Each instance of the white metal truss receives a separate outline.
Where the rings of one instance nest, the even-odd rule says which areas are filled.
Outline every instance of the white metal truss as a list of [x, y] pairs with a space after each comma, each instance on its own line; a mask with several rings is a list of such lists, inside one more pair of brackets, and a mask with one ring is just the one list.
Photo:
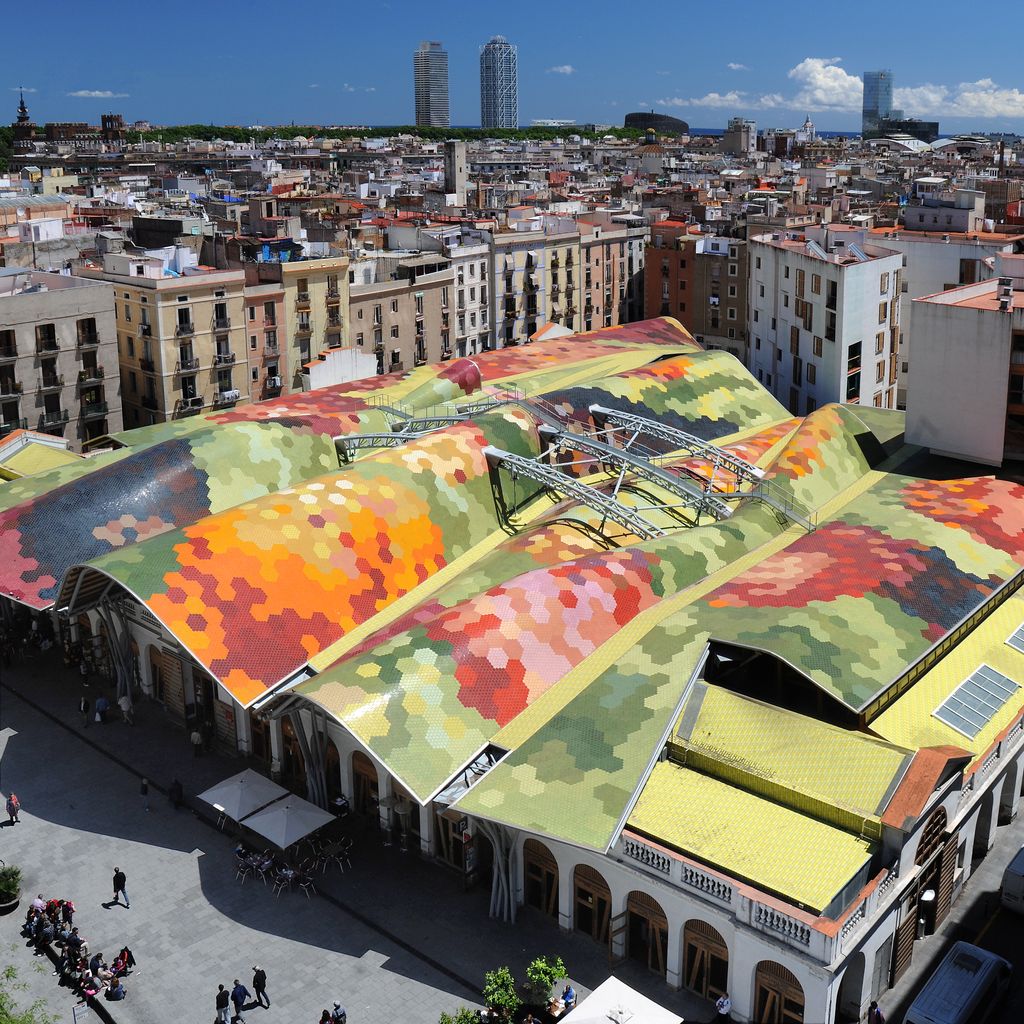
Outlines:
[[564, 494], [593, 509], [644, 539], [652, 539], [665, 535], [665, 531], [650, 522], [637, 511], [621, 503], [617, 499], [566, 474], [556, 467], [538, 460], [506, 451], [492, 446], [483, 448], [483, 454], [494, 467], [503, 467], [515, 475], [521, 475], [557, 492]]

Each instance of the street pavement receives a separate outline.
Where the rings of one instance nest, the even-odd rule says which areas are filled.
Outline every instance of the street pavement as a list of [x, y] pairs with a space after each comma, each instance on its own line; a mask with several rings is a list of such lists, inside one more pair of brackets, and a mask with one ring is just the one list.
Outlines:
[[[353, 1024], [393, 1022], [434, 1024], [442, 1011], [478, 1006], [484, 971], [506, 963], [520, 979], [529, 961], [539, 954], [562, 955], [581, 998], [612, 973], [605, 950], [579, 934], [562, 934], [553, 922], [526, 908], [514, 927], [487, 918], [488, 892], [481, 887], [465, 891], [460, 877], [395, 846], [383, 847], [378, 833], [350, 817], [354, 867], [343, 874], [333, 868], [315, 881], [321, 893], [309, 901], [298, 891], [276, 897], [258, 881], [236, 882], [231, 835], [217, 830], [194, 794], [245, 767], [245, 761], [210, 754], [194, 759], [184, 734], [152, 701], [139, 705], [133, 728], [121, 722], [85, 727], [76, 710], [82, 686], [54, 656], [43, 655], [4, 671], [0, 693], [0, 792], [17, 791], [23, 806], [20, 825], [0, 829], [0, 858], [23, 867], [25, 897], [18, 913], [0, 919], [0, 964], [15, 963], [29, 988], [22, 1001], [41, 998], [60, 1021], [70, 1021], [74, 1001], [17, 937], [26, 903], [37, 892], [75, 900], [81, 933], [110, 959], [124, 943], [132, 947], [140, 966], [127, 981], [128, 999], [111, 1007], [118, 1024], [172, 1020], [187, 1024], [213, 1020], [215, 989], [238, 978], [250, 988], [253, 964], [267, 970], [271, 1009], [251, 1009], [247, 1021], [318, 1022], [322, 1009], [340, 999]], [[687, 992], [674, 992], [635, 962], [615, 965], [613, 974], [690, 1021], [708, 1021], [715, 1015], [710, 1004]], [[114, 865], [126, 871], [131, 907], [109, 906]], [[163, 794], [176, 776], [196, 810], [173, 810]], [[150, 809], [147, 813], [138, 786], [143, 775], [150, 780]]]

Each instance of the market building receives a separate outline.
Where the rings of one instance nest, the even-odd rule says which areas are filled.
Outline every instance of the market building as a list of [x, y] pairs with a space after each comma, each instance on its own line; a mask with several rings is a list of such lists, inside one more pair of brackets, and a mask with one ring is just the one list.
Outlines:
[[341, 794], [404, 845], [492, 888], [491, 913], [512, 921], [523, 904], [594, 940], [595, 955], [639, 960], [667, 981], [711, 998], [728, 989], [736, 1019], [795, 1024], [855, 1018], [910, 965], [919, 931], [939, 924], [1021, 796], [1024, 723], [1023, 487], [905, 442], [900, 411], [832, 404], [793, 417], [729, 352], [705, 350], [668, 318], [514, 347], [113, 435], [109, 453], [0, 486], [8, 558], [0, 568], [6, 608], [56, 613], [71, 639], [107, 661], [122, 693], [160, 700], [173, 720], [211, 724], [220, 748], [251, 754], [267, 771], [323, 807]]

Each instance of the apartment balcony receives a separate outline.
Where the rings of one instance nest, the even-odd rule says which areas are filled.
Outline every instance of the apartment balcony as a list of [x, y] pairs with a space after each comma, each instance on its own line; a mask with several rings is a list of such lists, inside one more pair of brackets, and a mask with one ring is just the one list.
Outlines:
[[10, 421], [0, 421], [0, 437], [4, 437], [16, 430], [28, 428], [27, 419], [15, 419]]
[[326, 336], [326, 343], [328, 348], [340, 348], [343, 344], [341, 334], [332, 334], [328, 333]]
[[152, 325], [148, 323], [140, 323], [138, 329], [138, 335], [142, 337], [152, 337]]
[[143, 395], [140, 400], [142, 407], [151, 410], [159, 410], [159, 399], [154, 395]]
[[340, 297], [340, 291], [338, 287], [334, 286], [328, 286], [326, 293], [327, 300], [338, 300]]
[[373, 348], [374, 352], [379, 353], [383, 353], [385, 350], [385, 346], [383, 341], [379, 341], [374, 343]]
[[19, 396], [23, 393], [23, 385], [11, 377], [6, 379], [0, 379], [0, 397], [7, 398]]
[[178, 400], [175, 407], [175, 415], [180, 416], [192, 415], [202, 410], [204, 403], [203, 397], [199, 395], [187, 396]]
[[79, 348], [91, 348], [100, 345], [100, 339], [98, 333], [94, 331], [81, 332], [77, 336], [77, 344]]
[[59, 344], [56, 338], [36, 339], [36, 355], [57, 353], [59, 350]]
[[226, 352], [222, 351], [216, 353], [214, 357], [214, 364], [217, 366], [226, 366], [233, 365], [235, 361], [235, 354], [232, 352]]
[[331, 315], [327, 317], [327, 328], [341, 328], [343, 324], [342, 318], [338, 315]]
[[296, 308], [301, 309], [310, 309], [310, 293], [308, 292], [298, 292], [296, 298]]
[[4, 346], [0, 348], [0, 364], [18, 359], [18, 355], [16, 347], [12, 346]]
[[108, 403], [105, 401], [95, 401], [97, 402], [83, 403], [81, 410], [82, 419], [90, 420], [105, 417], [108, 413]]
[[53, 374], [44, 374], [38, 380], [37, 391], [42, 392], [56, 391], [63, 388], [65, 384], [65, 380], [63, 375]]
[[178, 374], [186, 372], [193, 372], [198, 370], [200, 366], [200, 360], [194, 356], [189, 358], [183, 358], [176, 362], [174, 373]]
[[311, 322], [300, 322], [296, 328], [296, 336], [302, 336], [307, 337], [311, 335], [313, 328]]
[[78, 374], [78, 384], [81, 386], [86, 386], [102, 382], [105, 376], [105, 370], [103, 366], [96, 366], [82, 369]]
[[241, 398], [241, 393], [239, 389], [226, 389], [217, 392], [212, 403], [217, 407], [234, 404]]
[[270, 376], [268, 375], [264, 381], [263, 389], [265, 393], [277, 394], [281, 391], [283, 384], [281, 376], [277, 375]]
[[67, 424], [70, 418], [68, 410], [64, 409], [43, 412], [40, 419], [41, 426], [44, 431], [49, 429], [60, 428]]
[[557, 254], [553, 254], [549, 261], [549, 265], [553, 270], [557, 270], [561, 264], [561, 259]]
[[225, 316], [223, 317], [213, 317], [213, 331], [222, 331], [229, 330], [231, 326], [231, 321], [230, 317]]
[[175, 331], [176, 337], [189, 337], [195, 334], [195, 330], [193, 322], [184, 322], [178, 324]]
[[147, 373], [156, 373], [155, 363], [152, 359], [144, 358], [140, 358], [139, 362], [141, 370]]
[[276, 356], [279, 352], [279, 343], [276, 341], [268, 341], [264, 343], [264, 354], [267, 356]]

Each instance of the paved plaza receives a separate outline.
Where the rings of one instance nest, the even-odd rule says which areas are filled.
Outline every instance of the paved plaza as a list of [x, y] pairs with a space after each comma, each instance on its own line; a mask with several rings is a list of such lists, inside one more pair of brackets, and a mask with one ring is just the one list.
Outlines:
[[[140, 964], [127, 983], [127, 1001], [110, 1005], [118, 1022], [213, 1021], [216, 986], [240, 978], [249, 988], [254, 963], [267, 970], [271, 1009], [251, 1009], [246, 1019], [317, 1023], [321, 1010], [339, 998], [353, 1023], [436, 1022], [441, 1011], [478, 1005], [484, 970], [507, 963], [520, 978], [528, 961], [541, 953], [562, 955], [582, 995], [613, 973], [604, 950], [582, 936], [561, 934], [554, 923], [526, 909], [515, 927], [488, 920], [485, 889], [464, 891], [460, 877], [394, 847], [383, 847], [375, 830], [356, 831], [352, 870], [316, 878], [323, 894], [308, 901], [299, 891], [276, 897], [258, 881], [236, 882], [231, 837], [188, 809], [174, 812], [162, 792], [177, 775], [188, 797], [241, 769], [245, 762], [209, 755], [193, 759], [184, 732], [167, 720], [158, 704], [141, 704], [134, 728], [120, 722], [84, 727], [76, 709], [81, 686], [54, 656], [43, 655], [5, 670], [0, 695], [0, 791], [17, 791], [24, 807], [21, 825], [0, 829], [0, 858], [23, 867], [25, 897], [19, 913], [0, 919], [0, 958], [16, 964], [29, 989], [24, 998], [42, 998], [60, 1021], [70, 1021], [74, 999], [35, 959], [17, 936], [25, 904], [37, 892], [75, 900], [81, 933], [110, 958], [127, 942]], [[616, 965], [614, 974], [691, 1021], [712, 1019], [711, 1005], [687, 992], [677, 993], [633, 963]], [[131, 907], [107, 907], [114, 864], [126, 871]], [[150, 812], [145, 811], [138, 787], [142, 774], [151, 780]]]

